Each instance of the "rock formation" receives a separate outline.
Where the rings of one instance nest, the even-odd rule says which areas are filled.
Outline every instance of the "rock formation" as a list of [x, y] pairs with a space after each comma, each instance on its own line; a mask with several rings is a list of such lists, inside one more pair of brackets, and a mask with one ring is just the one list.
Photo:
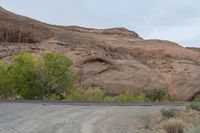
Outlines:
[[147, 92], [153, 90], [166, 89], [172, 97], [178, 100], [191, 100], [200, 94], [200, 54], [198, 49], [190, 48], [185, 48], [173, 42], [162, 40], [146, 40], [142, 38], [135, 32], [123, 28], [101, 29], [92, 29], [73, 26], [58, 26], [42, 23], [38, 21], [9, 12], [1, 8], [0, 11], [0, 41], [2, 42], [0, 48], [0, 56], [3, 61], [9, 60], [11, 54], [26, 50], [39, 55], [49, 51], [58, 51], [62, 52], [74, 62], [73, 68], [79, 74], [78, 84], [105, 90], [108, 93], [114, 95], [119, 94], [125, 91], [130, 90], [136, 93]]

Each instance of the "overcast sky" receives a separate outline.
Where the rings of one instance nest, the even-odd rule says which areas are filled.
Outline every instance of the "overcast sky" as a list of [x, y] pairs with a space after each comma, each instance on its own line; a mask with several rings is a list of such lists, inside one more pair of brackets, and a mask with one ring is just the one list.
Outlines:
[[125, 27], [138, 33], [142, 37], [146, 39], [161, 39], [174, 41], [184, 46], [196, 47], [200, 47], [200, 0], [0, 0], [0, 6], [9, 10], [16, 13], [34, 18], [35, 19], [52, 24], [63, 25], [74, 25], [86, 27], [97, 28]]

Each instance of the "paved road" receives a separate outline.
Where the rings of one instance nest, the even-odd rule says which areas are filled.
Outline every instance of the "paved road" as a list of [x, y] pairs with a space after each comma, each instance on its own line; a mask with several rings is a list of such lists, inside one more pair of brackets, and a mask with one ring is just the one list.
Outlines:
[[0, 102], [0, 133], [142, 133], [137, 129], [139, 129], [138, 120], [140, 116], [146, 113], [151, 113], [149, 114], [155, 113], [160, 111], [163, 106], [116, 106], [102, 106], [104, 105], [98, 106], [83, 106], [49, 103], [45, 103], [15, 102], [16, 103], [8, 102]]
[[22, 103], [37, 104], [41, 104], [58, 105], [64, 105], [81, 106], [184, 106], [185, 103], [183, 102], [165, 102], [155, 103], [139, 102], [133, 102], [135, 103], [131, 102], [129, 103], [127, 102], [98, 102], [94, 103], [96, 102], [75, 102], [59, 101], [51, 101], [35, 100], [21, 100], [17, 101], [16, 99], [16, 101], [4, 100], [0, 100], [0, 103]]

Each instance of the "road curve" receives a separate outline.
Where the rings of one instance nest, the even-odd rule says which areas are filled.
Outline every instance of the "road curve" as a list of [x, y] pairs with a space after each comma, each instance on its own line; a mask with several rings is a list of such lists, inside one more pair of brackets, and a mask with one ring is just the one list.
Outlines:
[[82, 106], [63, 104], [44, 103], [16, 102], [0, 102], [0, 133], [136, 133], [140, 132], [139, 129], [138, 120], [140, 116], [146, 113], [150, 113], [150, 114], [159, 112], [161, 108], [165, 108], [162, 106], [102, 106], [104, 105], [98, 106]]

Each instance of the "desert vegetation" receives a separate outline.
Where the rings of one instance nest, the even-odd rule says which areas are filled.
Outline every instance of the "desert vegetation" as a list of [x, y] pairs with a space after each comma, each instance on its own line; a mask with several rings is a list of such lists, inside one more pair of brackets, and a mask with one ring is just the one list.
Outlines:
[[166, 120], [164, 121], [164, 125], [163, 127], [166, 132], [167, 133], [196, 133], [200, 132], [199, 124], [200, 120], [199, 118], [200, 116], [199, 107], [200, 109], [200, 103], [198, 102], [194, 102], [187, 104], [185, 107], [185, 109], [181, 109], [173, 108], [161, 110], [161, 113], [164, 118], [168, 120]]
[[[167, 99], [166, 96], [163, 96], [163, 98], [159, 100], [160, 99], [152, 100], [149, 96], [151, 95], [146, 95], [142, 93], [140, 94], [134, 94], [133, 92], [129, 91], [127, 91], [119, 95], [115, 96], [113, 96], [107, 95], [105, 91], [99, 90], [94, 90], [86, 88], [75, 88], [70, 94], [66, 96], [66, 99], [70, 101], [74, 101], [91, 102], [166, 102], [173, 101], [168, 97]], [[156, 93], [157, 93], [157, 91], [153, 92]], [[154, 93], [152, 92], [151, 92], [152, 94]]]
[[76, 82], [77, 76], [75, 72], [71, 68], [72, 64], [71, 60], [64, 56], [64, 54], [58, 52], [54, 52], [46, 53], [40, 57], [29, 53], [24, 52], [13, 56], [10, 63], [6, 63], [0, 62], [0, 95], [1, 99], [28, 99], [63, 100], [71, 101], [92, 102], [154, 102], [171, 101], [164, 89], [150, 91], [145, 94], [144, 93], [136, 94], [130, 91], [127, 91], [119, 95], [114, 96], [108, 95], [105, 91], [101, 90], [96, 90], [89, 88], [77, 86]]
[[42, 56], [42, 58], [38, 58], [32, 54], [26, 53], [22, 53], [18, 55], [13, 56], [12, 61], [8, 65], [1, 63], [0, 68], [0, 81], [1, 98], [8, 98], [31, 99], [49, 99], [54, 96], [58, 97], [63, 98], [65, 93], [68, 93], [73, 87], [76, 77], [76, 76], [71, 69], [72, 62], [62, 54], [57, 52], [53, 52], [51, 53], [47, 53]]
[[183, 121], [178, 119], [173, 118], [168, 120], [165, 122], [164, 128], [166, 132], [167, 133], [183, 133], [184, 131], [184, 122]]
[[167, 109], [165, 108], [161, 110], [161, 113], [164, 118], [172, 118], [176, 116], [177, 116], [180, 111], [180, 110], [175, 108], [171, 108]]
[[159, 112], [152, 113], [148, 113], [148, 111], [140, 116], [139, 119], [140, 125], [142, 125], [141, 129], [144, 129], [140, 132], [149, 133], [154, 133], [152, 132], [159, 133], [199, 133], [200, 131], [200, 111], [197, 109], [200, 107], [200, 103], [196, 102], [191, 102], [193, 103], [189, 103], [184, 106], [180, 107], [167, 107], [161, 108]]

